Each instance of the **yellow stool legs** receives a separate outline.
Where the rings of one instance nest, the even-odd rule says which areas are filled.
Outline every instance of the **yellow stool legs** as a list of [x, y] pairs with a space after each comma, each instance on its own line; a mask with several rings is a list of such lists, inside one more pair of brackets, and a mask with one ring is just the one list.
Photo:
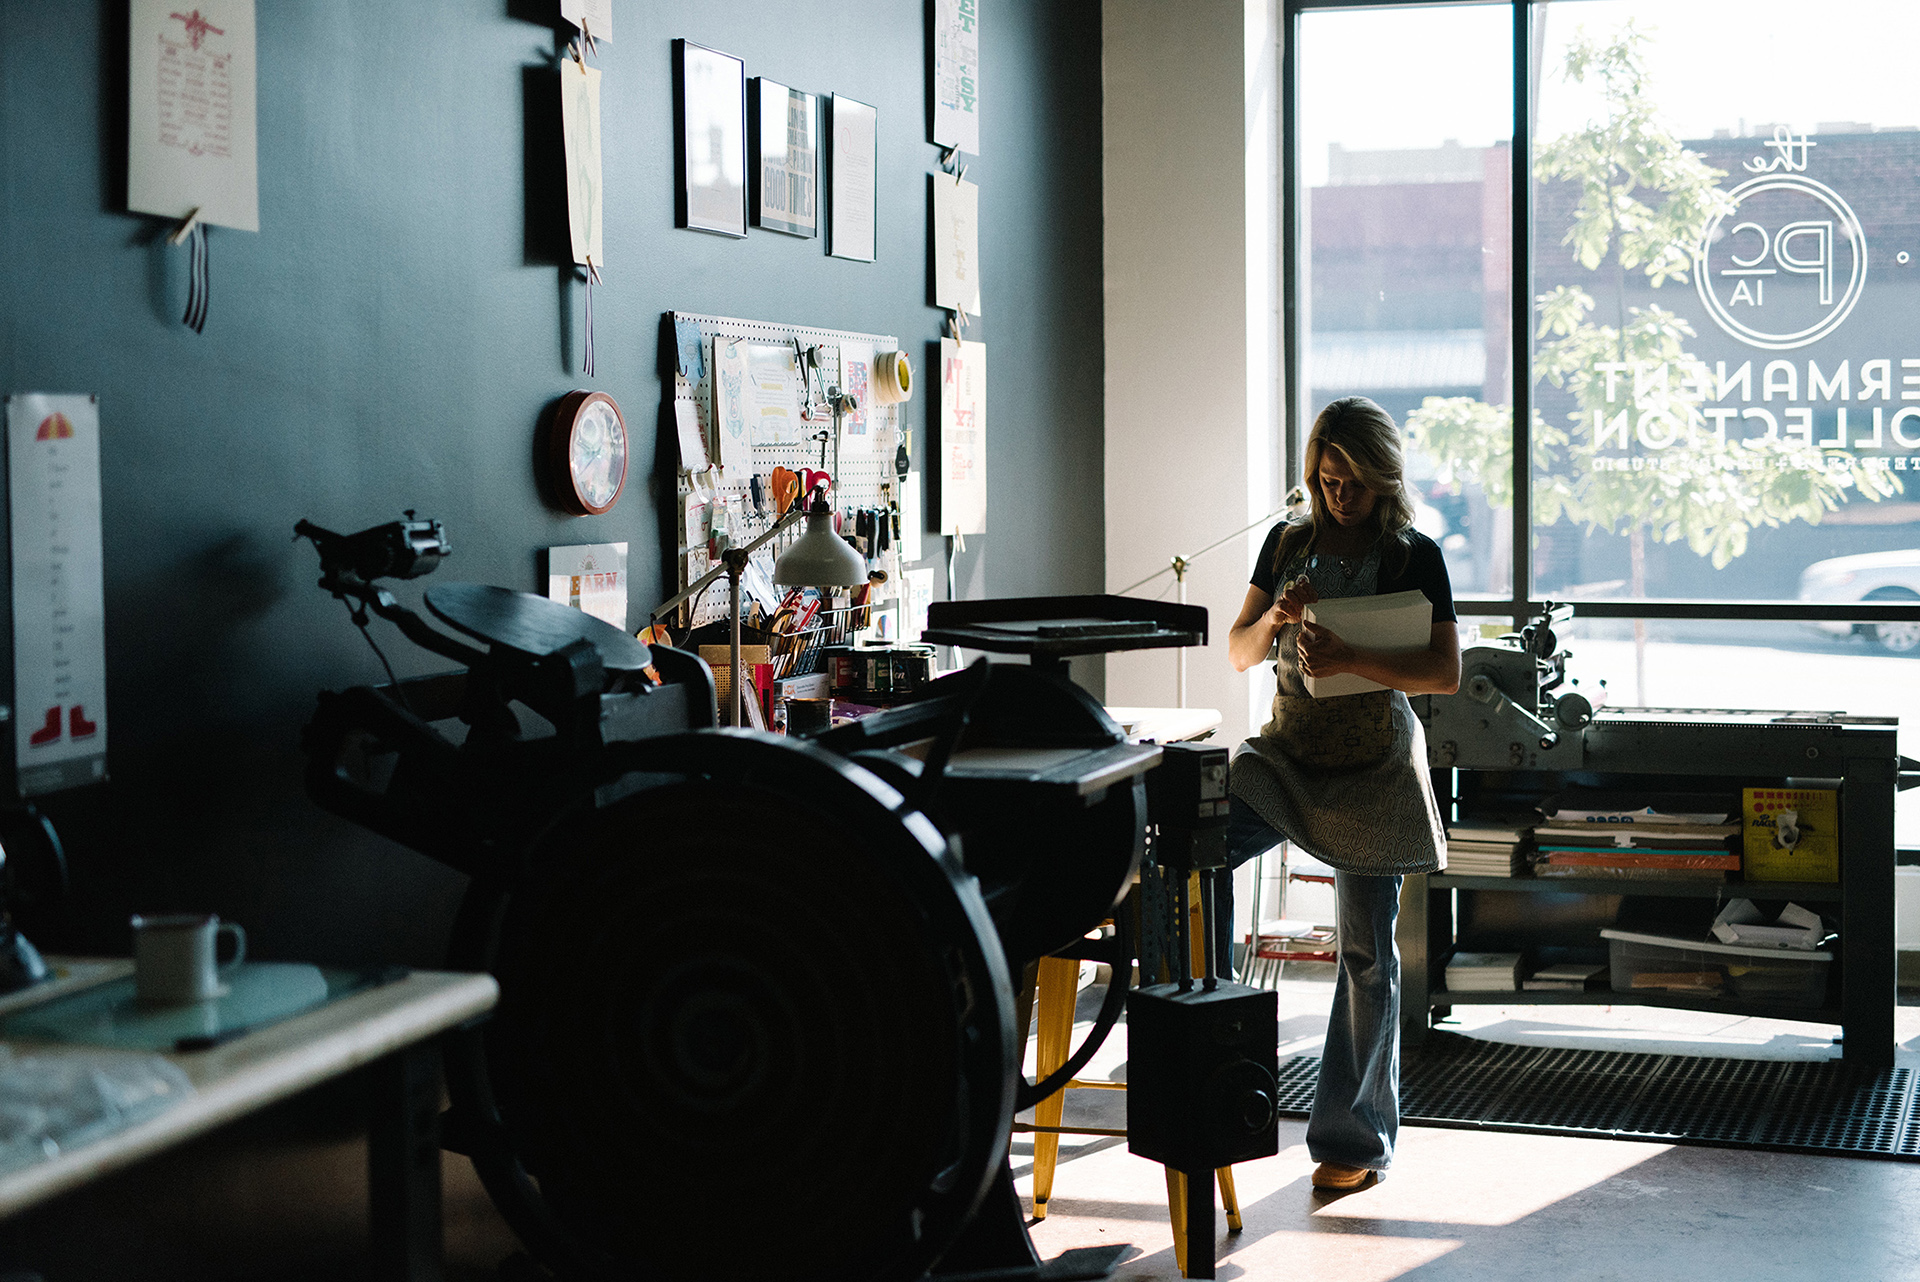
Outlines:
[[[1039, 1012], [1036, 1051], [1036, 1080], [1043, 1079], [1065, 1064], [1071, 1052], [1072, 1014], [1077, 993], [1078, 961], [1050, 957], [1040, 960], [1036, 980], [1036, 1000]], [[1059, 1152], [1059, 1131], [1038, 1129], [1061, 1127], [1066, 1092], [1065, 1087], [1036, 1104], [1033, 1173], [1033, 1215], [1036, 1220], [1045, 1219]]]
[[[1072, 1026], [1080, 962], [1073, 959], [1046, 957], [1030, 968], [1017, 1013], [1026, 1017], [1031, 1001], [1036, 1029], [1036, 1080], [1045, 1078], [1066, 1063], [1071, 1053]], [[1015, 1123], [1015, 1130], [1034, 1133], [1033, 1186], [1033, 1214], [1036, 1221], [1046, 1219], [1057, 1164], [1060, 1134], [1125, 1136], [1125, 1129], [1063, 1126], [1065, 1089], [1125, 1089], [1124, 1083], [1074, 1081], [1036, 1105], [1034, 1124]], [[1188, 1244], [1186, 1205], [1187, 1175], [1170, 1169], [1165, 1172], [1177, 1265], [1184, 1276], [1187, 1270]], [[1244, 1227], [1231, 1167], [1221, 1167], [1215, 1173], [1229, 1231], [1238, 1232]], [[1204, 946], [1197, 921], [1189, 933], [1197, 955]], [[1197, 920], [1198, 889], [1191, 896]], [[1204, 961], [1198, 954], [1194, 962], [1196, 974]]]

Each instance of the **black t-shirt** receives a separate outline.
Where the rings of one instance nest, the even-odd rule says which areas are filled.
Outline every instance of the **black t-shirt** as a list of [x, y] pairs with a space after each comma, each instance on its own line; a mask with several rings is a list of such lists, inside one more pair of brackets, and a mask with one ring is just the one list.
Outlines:
[[[1387, 566], [1395, 559], [1391, 549], [1383, 550], [1384, 561], [1377, 591], [1382, 595], [1412, 589], [1420, 590], [1432, 604], [1432, 621], [1438, 623], [1456, 621], [1450, 581], [1440, 549], [1432, 539], [1416, 530], [1408, 529], [1407, 534], [1410, 544], [1406, 565], [1399, 575], [1388, 575]], [[1275, 557], [1278, 544], [1289, 523], [1282, 522], [1270, 529], [1252, 572], [1250, 583], [1272, 597], [1277, 594]]]

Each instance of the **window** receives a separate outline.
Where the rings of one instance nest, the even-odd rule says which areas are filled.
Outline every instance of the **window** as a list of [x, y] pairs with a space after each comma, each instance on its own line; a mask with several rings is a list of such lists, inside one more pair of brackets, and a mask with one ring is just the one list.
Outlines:
[[[1905, 752], [1920, 757], [1920, 99], [1911, 94], [1905, 51], [1920, 41], [1920, 8], [1906, 0], [1839, 0], [1811, 11], [1799, 0], [1530, 0], [1442, 5], [1287, 0], [1288, 293], [1289, 481], [1314, 410], [1337, 394], [1369, 394], [1403, 422], [1422, 526], [1442, 544], [1464, 614], [1524, 618], [1543, 600], [1577, 602], [1572, 669], [1618, 704], [1813, 708], [1902, 717]], [[1900, 843], [1920, 846], [1920, 803], [1901, 802]]]
[[[1305, 321], [1295, 383], [1307, 396], [1303, 420], [1337, 395], [1366, 394], [1403, 422], [1431, 397], [1506, 409], [1510, 398], [1510, 260], [1511, 18], [1502, 6], [1309, 13], [1299, 22], [1299, 125], [1302, 209], [1300, 311]], [[1511, 578], [1511, 490], [1481, 468], [1464, 470], [1443, 450], [1414, 448], [1408, 458], [1420, 528], [1443, 546], [1456, 591], [1506, 594]], [[1435, 46], [1455, 49], [1456, 59], [1434, 58]]]

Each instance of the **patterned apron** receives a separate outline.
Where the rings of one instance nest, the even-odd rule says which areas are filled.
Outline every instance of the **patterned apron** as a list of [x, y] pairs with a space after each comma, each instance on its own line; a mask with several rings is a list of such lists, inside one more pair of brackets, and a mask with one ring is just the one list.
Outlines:
[[[1340, 871], [1370, 876], [1438, 872], [1445, 864], [1444, 832], [1428, 778], [1425, 734], [1404, 693], [1390, 690], [1318, 700], [1307, 696], [1297, 661], [1298, 624], [1288, 624], [1278, 633], [1273, 719], [1234, 754], [1230, 791], [1277, 831], [1317, 859]], [[1298, 554], [1278, 578], [1281, 585], [1304, 574], [1323, 599], [1376, 595], [1381, 554], [1377, 546], [1356, 563], [1322, 554]]]

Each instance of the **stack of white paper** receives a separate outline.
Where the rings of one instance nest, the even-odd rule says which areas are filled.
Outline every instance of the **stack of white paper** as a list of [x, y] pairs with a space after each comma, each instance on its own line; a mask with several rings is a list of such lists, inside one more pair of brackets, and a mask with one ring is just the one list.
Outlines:
[[1446, 989], [1457, 992], [1482, 991], [1516, 991], [1520, 988], [1519, 971], [1522, 956], [1518, 953], [1490, 953], [1456, 952], [1448, 962], [1445, 973]]
[[1538, 970], [1524, 981], [1523, 988], [1528, 991], [1584, 991], [1592, 981], [1603, 978], [1608, 972], [1609, 966], [1584, 963], [1563, 963]]
[[[1432, 605], [1418, 589], [1383, 595], [1329, 599], [1306, 607], [1305, 621], [1332, 631], [1355, 648], [1400, 652], [1424, 650], [1431, 644]], [[1304, 677], [1304, 684], [1309, 696], [1327, 698], [1385, 689], [1382, 685], [1349, 672], [1326, 678]]]

